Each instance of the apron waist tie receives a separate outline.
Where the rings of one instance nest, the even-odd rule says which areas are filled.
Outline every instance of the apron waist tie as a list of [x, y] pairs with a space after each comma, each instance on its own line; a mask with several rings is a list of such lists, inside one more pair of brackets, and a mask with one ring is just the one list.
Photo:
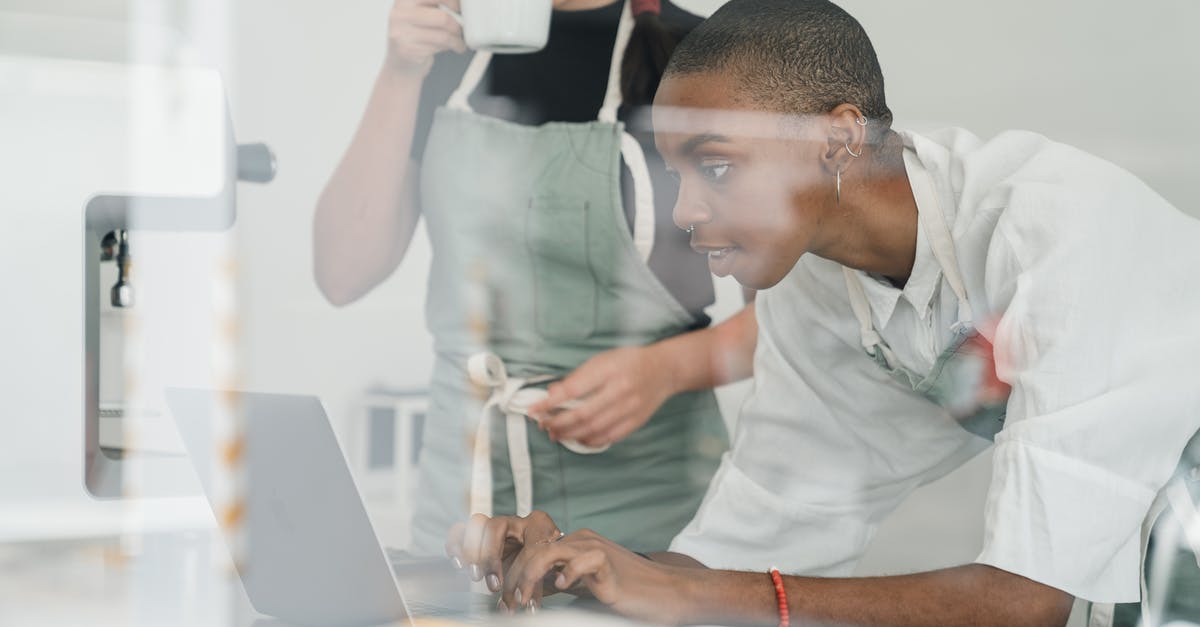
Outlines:
[[[470, 493], [470, 511], [492, 517], [491, 418], [494, 409], [503, 414], [506, 421], [507, 443], [516, 499], [516, 516], [527, 516], [533, 509], [532, 470], [527, 431], [528, 409], [549, 394], [543, 387], [531, 387], [557, 379], [553, 374], [522, 378], [510, 378], [502, 359], [490, 352], [480, 352], [468, 359], [468, 373], [473, 383], [490, 388], [491, 392], [481, 411], [474, 443]], [[577, 454], [596, 454], [607, 450], [610, 446], [590, 447], [575, 441], [562, 441], [562, 446]], [[560, 407], [567, 408], [575, 405], [578, 401], [569, 401]]]

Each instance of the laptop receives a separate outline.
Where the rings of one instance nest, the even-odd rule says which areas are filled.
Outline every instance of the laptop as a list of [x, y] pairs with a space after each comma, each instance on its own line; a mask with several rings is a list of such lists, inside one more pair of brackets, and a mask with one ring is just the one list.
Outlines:
[[316, 397], [257, 393], [183, 389], [168, 389], [165, 397], [211, 506], [214, 500], [214, 420], [217, 411], [235, 407], [243, 419], [245, 442], [240, 456], [244, 480], [245, 510], [237, 531], [221, 527], [229, 545], [238, 545], [233, 531], [244, 532], [244, 552], [238, 570], [251, 606], [259, 613], [302, 625], [368, 625], [401, 621], [412, 623], [411, 617], [438, 616], [468, 623], [487, 618], [490, 596], [471, 592], [468, 579], [451, 567], [448, 559], [394, 560], [380, 544], [321, 403]]

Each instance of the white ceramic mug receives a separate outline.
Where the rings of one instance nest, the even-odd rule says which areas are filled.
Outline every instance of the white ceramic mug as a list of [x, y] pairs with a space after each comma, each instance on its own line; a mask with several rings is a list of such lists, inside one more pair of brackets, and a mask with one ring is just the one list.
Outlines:
[[460, 0], [464, 41], [469, 48], [497, 53], [530, 53], [542, 49], [548, 39], [552, 9], [552, 0]]

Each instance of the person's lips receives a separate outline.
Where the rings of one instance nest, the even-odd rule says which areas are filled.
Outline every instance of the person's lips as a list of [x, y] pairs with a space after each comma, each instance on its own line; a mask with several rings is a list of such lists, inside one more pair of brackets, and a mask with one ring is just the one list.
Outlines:
[[713, 274], [723, 277], [730, 274], [739, 251], [738, 247], [730, 245], [714, 245], [692, 244], [692, 248], [696, 251], [707, 255], [710, 270]]

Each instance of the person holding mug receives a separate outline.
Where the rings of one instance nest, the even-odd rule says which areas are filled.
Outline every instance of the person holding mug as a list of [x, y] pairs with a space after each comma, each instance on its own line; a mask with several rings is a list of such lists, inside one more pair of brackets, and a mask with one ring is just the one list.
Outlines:
[[[440, 554], [448, 528], [466, 515], [527, 514], [533, 509], [551, 512], [565, 529], [595, 528], [638, 550], [662, 550], [693, 515], [729, 441], [711, 386], [748, 376], [756, 334], [752, 306], [711, 329], [704, 310], [715, 298], [704, 257], [691, 251], [687, 234], [673, 228], [670, 213], [676, 190], [648, 133], [634, 138], [621, 122], [635, 107], [650, 104], [673, 45], [701, 19], [667, 2], [608, 0], [494, 0], [397, 0], [390, 14], [388, 51], [358, 131], [319, 199], [314, 221], [315, 270], [318, 287], [336, 305], [354, 301], [384, 280], [401, 263], [422, 214], [433, 248], [426, 316], [437, 351], [420, 465], [412, 553]], [[511, 15], [546, 24], [544, 49], [523, 54], [492, 54], [539, 46], [525, 29], [513, 36]], [[483, 49], [468, 52], [463, 33]], [[531, 414], [542, 429], [528, 429]]]

